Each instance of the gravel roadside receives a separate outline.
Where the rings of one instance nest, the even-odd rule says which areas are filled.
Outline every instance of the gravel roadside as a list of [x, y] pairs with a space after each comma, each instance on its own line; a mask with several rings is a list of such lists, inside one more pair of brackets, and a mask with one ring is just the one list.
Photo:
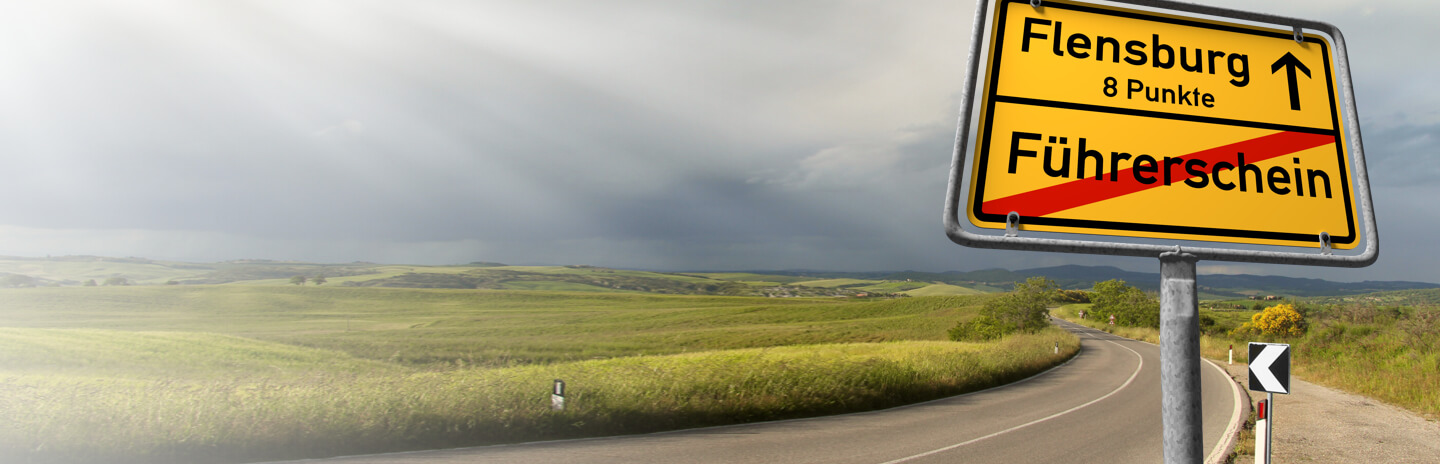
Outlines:
[[[1358, 395], [1334, 390], [1291, 377], [1292, 394], [1277, 394], [1272, 459], [1274, 463], [1314, 462], [1319, 463], [1440, 463], [1440, 422], [1427, 420], [1411, 412]], [[1221, 364], [1243, 388], [1248, 384], [1247, 364], [1236, 363], [1228, 366]], [[1254, 455], [1238, 455], [1233, 462], [1237, 464], [1254, 464]], [[1265, 397], [1264, 392], [1249, 392], [1253, 411], [1254, 404]]]

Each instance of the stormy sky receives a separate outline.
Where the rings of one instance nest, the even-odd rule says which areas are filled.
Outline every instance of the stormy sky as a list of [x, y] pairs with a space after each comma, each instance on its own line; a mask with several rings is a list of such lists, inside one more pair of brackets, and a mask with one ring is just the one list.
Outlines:
[[[937, 271], [1097, 263], [1153, 272], [1157, 260], [975, 250], [954, 245], [944, 236], [941, 217], [975, 5], [960, 1], [327, 0], [227, 1], [164, 0], [60, 1], [0, 5], [0, 254], [26, 256], [87, 254], [206, 261], [259, 258], [331, 262], [577, 264], [664, 270], [796, 269]], [[1440, 281], [1436, 232], [1440, 227], [1440, 51], [1440, 4], [1426, 1], [1210, 1], [1206, 4], [1326, 21], [1340, 28], [1347, 42], [1381, 238], [1379, 263], [1360, 270], [1202, 263], [1201, 272], [1250, 272], [1347, 280]]]

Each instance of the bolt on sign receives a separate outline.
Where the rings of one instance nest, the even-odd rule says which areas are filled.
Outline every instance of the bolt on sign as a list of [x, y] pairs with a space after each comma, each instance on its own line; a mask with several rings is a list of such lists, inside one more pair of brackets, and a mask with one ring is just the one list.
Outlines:
[[[964, 220], [974, 229], [1007, 229], [1007, 218], [1018, 216], [1018, 230], [1228, 243], [1352, 250], [1374, 236], [1373, 217], [1340, 31], [1327, 24], [1171, 2], [1130, 0], [1102, 3], [1050, 0], [982, 0], [972, 56], [970, 89], [960, 131], [946, 223]], [[1371, 263], [1379, 241], [1365, 247]]]

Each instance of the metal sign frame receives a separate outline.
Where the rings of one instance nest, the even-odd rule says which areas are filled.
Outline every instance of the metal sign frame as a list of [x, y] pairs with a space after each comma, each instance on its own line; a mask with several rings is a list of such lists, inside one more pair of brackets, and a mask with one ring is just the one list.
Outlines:
[[[987, 54], [983, 47], [991, 3], [1002, 3], [1006, 0], [980, 0], [977, 4], [968, 68], [962, 92], [961, 109], [949, 186], [944, 212], [944, 223], [947, 235], [954, 242], [967, 247], [1144, 257], [1154, 257], [1167, 252], [1182, 252], [1206, 260], [1341, 267], [1365, 267], [1377, 261], [1379, 250], [1378, 234], [1371, 197], [1345, 42], [1338, 28], [1323, 22], [1162, 0], [1109, 0], [1105, 2], [1294, 28], [1298, 32], [1306, 29], [1324, 32], [1334, 39], [1335, 70], [1339, 91], [1339, 105], [1348, 143], [1348, 151], [1352, 159], [1355, 190], [1364, 238], [1364, 248], [1360, 254], [1331, 254], [1323, 234], [1316, 238], [1321, 247], [1319, 252], [1292, 252], [1210, 247], [1198, 247], [1173, 245], [1019, 236], [1017, 227], [1008, 226], [1004, 235], [977, 234], [964, 229], [961, 218], [967, 190], [963, 184], [976, 94], [980, 62]], [[1043, 0], [1031, 0], [1032, 5], [1043, 4]], [[1022, 220], [1012, 216], [1011, 224]]]

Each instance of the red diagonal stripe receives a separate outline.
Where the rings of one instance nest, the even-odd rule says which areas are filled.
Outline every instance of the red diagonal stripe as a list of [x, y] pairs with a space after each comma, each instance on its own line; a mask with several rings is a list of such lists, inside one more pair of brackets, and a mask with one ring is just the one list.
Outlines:
[[[1120, 170], [1116, 181], [1110, 181], [1111, 173], [1105, 172], [1101, 180], [1085, 177], [1069, 182], [984, 202], [981, 209], [986, 213], [1004, 215], [1014, 211], [1025, 217], [1038, 217], [1162, 186], [1164, 177], [1163, 157], [1157, 157], [1159, 171], [1151, 175], [1158, 181], [1147, 185], [1135, 180], [1131, 169]], [[1206, 161], [1207, 171], [1220, 161], [1235, 163], [1237, 153], [1244, 153], [1248, 165], [1312, 148], [1335, 143], [1334, 136], [1294, 132], [1280, 132], [1273, 134], [1188, 154], [1180, 157], [1185, 160], [1198, 159]], [[1191, 177], [1181, 164], [1171, 166], [1172, 186], [1191, 188], [1182, 181]]]

